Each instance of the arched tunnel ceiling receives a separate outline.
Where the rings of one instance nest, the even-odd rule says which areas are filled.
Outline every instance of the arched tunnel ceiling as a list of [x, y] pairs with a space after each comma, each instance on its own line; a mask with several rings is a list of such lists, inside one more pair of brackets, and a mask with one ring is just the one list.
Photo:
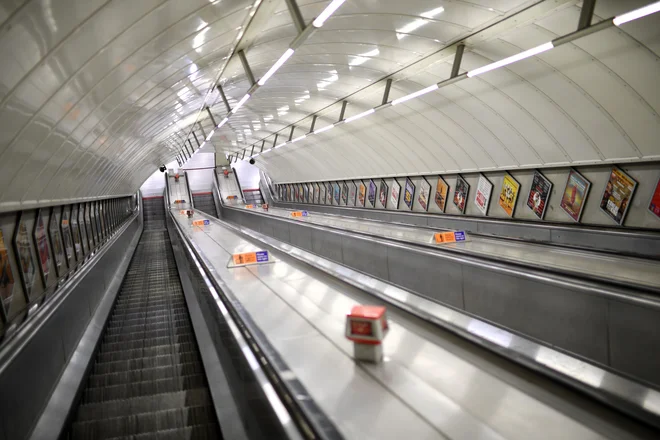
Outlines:
[[[0, 210], [134, 192], [160, 163], [172, 161], [193, 126], [198, 139], [211, 131], [212, 123], [200, 109], [207, 102], [217, 122], [227, 114], [218, 92], [210, 89], [218, 78], [233, 106], [250, 87], [235, 51], [243, 48], [256, 78], [263, 76], [298, 34], [283, 0], [263, 0], [256, 9], [254, 0], [60, 0], [2, 1], [0, 5], [0, 50], [3, 62], [0, 77]], [[610, 28], [522, 62], [473, 78], [261, 156], [257, 163], [279, 181], [335, 179], [366, 176], [497, 169], [659, 159], [660, 19], [653, 15], [620, 28]], [[235, 153], [265, 138], [271, 144], [276, 131], [288, 138], [290, 124], [296, 124], [295, 137], [309, 131], [312, 113], [318, 113], [317, 129], [338, 119], [341, 98], [348, 98], [347, 117], [380, 104], [386, 75], [394, 79], [390, 99], [402, 96], [450, 76], [454, 42], [467, 41], [461, 71], [487, 64], [576, 30], [582, 2], [511, 0], [348, 0], [230, 120], [211, 140], [218, 153]], [[648, 4], [642, 0], [597, 0], [594, 22]], [[307, 24], [327, 6], [329, 1], [299, 0], [300, 10]]]

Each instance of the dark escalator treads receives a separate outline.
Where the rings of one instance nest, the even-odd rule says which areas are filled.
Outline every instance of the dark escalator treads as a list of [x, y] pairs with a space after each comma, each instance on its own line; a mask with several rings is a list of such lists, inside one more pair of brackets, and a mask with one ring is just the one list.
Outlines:
[[193, 194], [193, 201], [195, 210], [199, 210], [213, 217], [217, 217], [217, 214], [213, 197], [211, 193], [207, 194]]
[[127, 273], [104, 335], [69, 433], [70, 440], [125, 439], [140, 440], [163, 439], [222, 439], [211, 399], [179, 279], [165, 223], [165, 212], [162, 199], [145, 199], [144, 204], [144, 232]]

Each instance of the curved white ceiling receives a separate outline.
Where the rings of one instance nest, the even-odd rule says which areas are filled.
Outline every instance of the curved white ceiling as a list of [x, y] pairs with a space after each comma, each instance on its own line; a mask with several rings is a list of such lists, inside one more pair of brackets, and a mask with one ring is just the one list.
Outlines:
[[[256, 78], [263, 76], [298, 34], [283, 0], [264, 0], [255, 11], [254, 0], [56, 0], [17, 1], [0, 3], [0, 116], [0, 210], [106, 195], [126, 194], [136, 190], [160, 163], [172, 161], [188, 136], [192, 126], [201, 142], [213, 125], [201, 108], [206, 102], [218, 123], [227, 112], [214, 85], [219, 78], [232, 107], [251, 88], [235, 52], [243, 48]], [[277, 181], [318, 180], [368, 176], [497, 169], [660, 159], [660, 86], [660, 19], [654, 15], [620, 27], [607, 29], [511, 66], [459, 82], [422, 97], [260, 156], [257, 163]], [[316, 129], [338, 120], [341, 99], [348, 100], [346, 117], [381, 104], [385, 76], [393, 78], [391, 100], [449, 77], [456, 41], [467, 42], [461, 70], [476, 68], [576, 30], [581, 2], [565, 0], [540, 1], [520, 0], [348, 0], [210, 140], [218, 152], [232, 153], [273, 141], [275, 132], [287, 139], [294, 124], [294, 138], [309, 131], [312, 113], [319, 114]], [[595, 21], [645, 5], [645, 0], [597, 0]], [[319, 14], [330, 1], [298, 0], [306, 24]]]

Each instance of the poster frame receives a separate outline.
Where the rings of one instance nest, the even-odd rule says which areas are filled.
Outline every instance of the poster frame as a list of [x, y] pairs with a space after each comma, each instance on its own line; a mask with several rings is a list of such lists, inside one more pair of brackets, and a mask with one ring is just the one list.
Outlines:
[[[43, 221], [44, 208], [40, 208], [36, 212], [34, 224], [32, 231], [32, 236], [36, 254], [39, 270], [44, 288], [48, 287], [48, 280], [50, 273], [51, 251], [48, 234], [48, 226]], [[39, 248], [39, 242], [37, 234], [38, 232], [40, 219], [43, 230], [43, 237], [46, 247], [46, 267], [44, 270], [41, 252]]]
[[341, 198], [342, 206], [348, 206], [348, 186], [347, 181], [343, 181], [342, 184], [342, 189]]
[[399, 208], [401, 197], [401, 188], [402, 188], [400, 184], [396, 178], [393, 178], [393, 183], [389, 193], [393, 204], [394, 196], [393, 198], [394, 189], [397, 188], [396, 207], [395, 205], [394, 210], [398, 210]]
[[[408, 211], [412, 211], [413, 210], [414, 202], [414, 198], [416, 191], [416, 187], [415, 185], [410, 178], [411, 177], [406, 177], [404, 188], [404, 205], [408, 207]], [[408, 183], [412, 187], [412, 191], [411, 195], [410, 204], [406, 203], [406, 193], [408, 190]]]
[[[469, 183], [458, 173], [456, 179], [456, 184], [453, 197], [452, 199], [454, 206], [458, 209], [461, 214], [465, 214], [465, 211], [467, 207], [467, 201], [469, 197], [470, 187]], [[459, 181], [462, 182], [466, 190], [463, 199], [464, 201], [462, 210], [459, 206], [456, 201], [457, 200], [457, 196], [459, 189]]]
[[[57, 279], [64, 275], [68, 266], [64, 242], [59, 228], [60, 220], [56, 209], [61, 211], [60, 207], [51, 207], [50, 213], [47, 231], [48, 229], [48, 236], [53, 256], [53, 261]], [[56, 252], [56, 246], [53, 244], [56, 240], [54, 233], [56, 234], [60, 244], [61, 254], [59, 255], [61, 260], [60, 264], [58, 266], [58, 255]]]
[[[83, 249], [81, 232], [78, 223], [78, 217], [79, 213], [78, 208], [76, 204], [71, 204], [71, 210], [69, 224], [71, 230], [72, 238], [72, 242], [74, 250], [74, 254], [76, 262], [80, 262], [84, 257]], [[76, 237], [78, 240], [78, 247], [76, 247]]]
[[332, 182], [333, 194], [332, 202], [336, 202], [336, 206], [340, 206], [341, 196], [341, 187], [337, 181]]
[[27, 237], [28, 243], [27, 247], [30, 260], [34, 268], [33, 278], [29, 287], [28, 286], [24, 268], [23, 267], [21, 255], [18, 242], [18, 237], [20, 230], [21, 224], [25, 224], [23, 218], [26, 214], [22, 211], [18, 216], [17, 223], [14, 231], [13, 244], [16, 260], [19, 271], [19, 275], [23, 289], [23, 293], [26, 299], [26, 303], [29, 304], [35, 296], [37, 274], [38, 268], [36, 267], [38, 263], [35, 253], [35, 248], [31, 241], [31, 237], [26, 225], [25, 228], [25, 237]]
[[378, 199], [382, 207], [382, 209], [387, 209], [387, 205], [389, 198], [389, 186], [386, 184], [385, 179], [381, 178], [380, 183], [380, 185], [378, 189]]
[[[580, 220], [583, 213], [590, 190], [592, 183], [583, 176], [583, 175], [573, 168], [571, 167], [569, 170], [561, 197], [559, 205], [563, 212], [576, 223], [580, 223]], [[574, 173], [582, 179], [586, 184], [584, 195], [580, 209], [578, 213], [577, 219], [573, 218], [569, 212], [564, 208], [563, 203], [566, 190], [570, 181], [571, 173]]]
[[313, 188], [313, 192], [312, 201], [313, 204], [318, 204], [317, 201], [318, 199], [319, 187], [317, 182], [312, 182], [311, 184]]
[[[349, 202], [348, 206], [355, 207], [357, 206], [357, 194], [358, 188], [354, 180], [350, 180], [350, 184], [353, 187], [349, 186], [348, 202]], [[351, 196], [351, 189], [353, 193], [353, 194], [352, 198]]]
[[[420, 191], [418, 195], [418, 204], [422, 207], [424, 212], [428, 212], [429, 207], [430, 195], [432, 187], [432, 186], [424, 176], [422, 176], [422, 181], [420, 184]], [[419, 198], [423, 192], [422, 188], [424, 184], [428, 185], [428, 191], [427, 198], [425, 202], [426, 207], [422, 203], [419, 199]], [[413, 207], [414, 205], [414, 200], [413, 202]]]
[[[367, 196], [366, 200], [368, 200], [372, 204], [371, 208], [376, 209], [376, 202], [378, 199], [378, 193], [379, 195], [378, 187], [375, 183], [373, 179], [369, 179], [369, 185], [367, 188]], [[369, 199], [369, 194], [372, 187], [373, 185], [374, 191], [374, 196], [373, 201]]]
[[[502, 208], [504, 212], [509, 218], [513, 218], [515, 214], [517, 203], [518, 198], [520, 194], [521, 186], [520, 182], [513, 177], [510, 173], [505, 173], [503, 177], [502, 185], [498, 199], [498, 205]], [[515, 196], [514, 195], [510, 214], [507, 210], [502, 204], [502, 199], [504, 191], [504, 187], [507, 177], [517, 185]]]
[[[4, 278], [4, 273], [0, 273], [1, 276], [8, 281], [8, 286], [9, 294], [6, 300], [0, 296], [0, 308], [2, 311], [1, 315], [5, 322], [8, 322], [8, 318], [11, 310], [11, 305], [13, 300], [16, 281], [11, 263], [10, 250], [1, 228], [0, 226], [0, 255], [4, 252], [6, 259], [6, 263], [4, 266], [0, 266], [0, 271], [4, 272], [6, 269], [8, 274], [8, 278]], [[5, 300], [7, 303], [5, 308]], [[0, 257], [0, 263], [2, 260]]]
[[657, 193], [655, 192], [660, 193], [660, 176], [659, 176], [656, 184], [647, 203], [646, 204], [646, 210], [652, 214], [656, 218], [660, 219], [660, 211], [657, 213], [652, 210], [651, 209], [652, 204], [654, 197]]
[[[76, 260], [75, 247], [73, 241], [73, 239], [70, 218], [70, 212], [71, 206], [69, 205], [62, 206], [60, 218], [59, 227], [65, 251], [65, 258], [69, 269], [73, 268], [77, 259]], [[68, 235], [65, 235], [64, 230], [64, 215], [67, 211], [67, 222], [66, 227], [68, 230]], [[69, 240], [70, 250], [71, 257], [69, 257], [69, 253], [67, 250], [67, 236]]]
[[89, 253], [89, 244], [87, 236], [87, 230], [85, 222], [84, 209], [84, 203], [80, 203], [77, 211], [78, 215], [78, 226], [80, 231], [80, 235], [83, 254], [86, 257]]
[[307, 183], [308, 189], [308, 199], [307, 203], [310, 204], [314, 203], [313, 202], [314, 194], [314, 188], [312, 183]]
[[[611, 220], [616, 224], [622, 226], [624, 223], [632, 201], [634, 197], [638, 185], [638, 181], [631, 177], [630, 175], [620, 168], [616, 166], [613, 166], [610, 172], [610, 176], [607, 181], [600, 198], [599, 209]], [[602, 208], [602, 201], [605, 195], [605, 192], [607, 188], [607, 184], [611, 181], [611, 174], [616, 170], [622, 174], [633, 182], [634, 182], [629, 198], [628, 203], [621, 218], [620, 222], [616, 221], [607, 210]]]
[[[538, 170], [534, 170], [534, 174], [532, 176], [532, 180], [530, 188], [527, 196], [527, 200], [526, 205], [539, 220], [543, 220], [545, 215], [552, 191], [554, 184], [542, 173]], [[537, 175], [544, 181], [549, 185], [548, 192], [544, 202], [543, 210], [540, 216], [538, 214], [530, 205], [530, 199], [532, 196], [532, 192], [535, 188], [534, 181]]]
[[[450, 195], [451, 187], [443, 177], [439, 175], [437, 180], [436, 182], [434, 196], [434, 202], [440, 211], [441, 213], [445, 213], [447, 205], [448, 197]], [[441, 180], [446, 188], [446, 193], [444, 198], [444, 202], [442, 207], [439, 206], [437, 202], [438, 185]], [[452, 199], [453, 201], [453, 196]]]
[[[477, 181], [476, 189], [473, 202], [477, 208], [484, 216], [488, 215], [489, 206], [491, 198], [494, 185], [486, 176], [480, 173], [478, 183]], [[488, 185], [488, 191], [485, 197], [485, 207], [483, 208], [478, 204], [477, 199], [480, 193], [480, 189], [482, 180]]]
[[[364, 183], [360, 178], [360, 184], [358, 187], [358, 192], [356, 195], [356, 207], [360, 207], [364, 208], [367, 200], [367, 187]], [[359, 204], [360, 202], [359, 191], [360, 193], [361, 188], [364, 188], [364, 192], [361, 204]]]

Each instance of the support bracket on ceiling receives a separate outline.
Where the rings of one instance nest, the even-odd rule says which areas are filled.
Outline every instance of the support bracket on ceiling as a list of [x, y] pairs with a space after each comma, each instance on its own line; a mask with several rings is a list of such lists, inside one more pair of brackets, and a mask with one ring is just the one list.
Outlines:
[[190, 139], [188, 139], [188, 142], [190, 146], [193, 153], [195, 152], [194, 146], [193, 145]]
[[265, 145], [265, 138], [262, 142], [260, 153], [262, 153], [264, 149]]
[[576, 30], [581, 30], [590, 26], [592, 21], [596, 0], [584, 0], [581, 11], [578, 24], [578, 29]]
[[314, 130], [318, 115], [313, 115], [311, 124], [310, 129], [308, 133], [308, 134], [313, 132]]
[[288, 140], [289, 141], [291, 141], [293, 139], [294, 129], [295, 131], [295, 127], [293, 124], [291, 127], [290, 134]]
[[273, 144], [273, 148], [274, 147], [276, 146], [279, 134], [280, 133], [275, 133]]
[[250, 67], [248, 63], [247, 59], [243, 50], [239, 50], [238, 55], [246, 75], [249, 81], [251, 86], [254, 86], [256, 82], [253, 75]]
[[389, 99], [389, 95], [391, 88], [392, 80], [393, 82], [392, 78], [388, 78], [385, 85], [384, 96], [383, 94], [382, 104], [386, 104], [387, 103]]
[[206, 138], [206, 134], [202, 125], [201, 122], [198, 121], [197, 123], [199, 127], [201, 132], [202, 132], [202, 135], [204, 139]]
[[217, 124], [211, 112], [209, 107], [206, 107], [205, 109], [207, 112], [213, 124], [213, 127], [216, 127], [217, 125]]
[[454, 78], [457, 77], [459, 72], [465, 47], [465, 46], [466, 45], [462, 44], [457, 45], [457, 46], [451, 73], [450, 78]]
[[293, 21], [299, 35], [305, 29], [305, 25], [304, 20], [301, 13], [295, 0], [285, 0]]
[[218, 83], [217, 88], [220, 93], [222, 99], [226, 107], [228, 113], [230, 113], [232, 109], [227, 99], [223, 89], [221, 85], [219, 84]]
[[254, 145], [252, 145], [250, 156], [252, 156], [254, 153]]
[[194, 130], [191, 130], [191, 131], [196, 142], [199, 148], [200, 146], [201, 148], [201, 145], [196, 134]]
[[246, 158], [245, 157], [246, 149], [243, 149], [243, 152], [242, 159]]
[[343, 101], [342, 104], [342, 106], [340, 112], [339, 121], [342, 121], [344, 118], [346, 108], [348, 103], [347, 101]]

